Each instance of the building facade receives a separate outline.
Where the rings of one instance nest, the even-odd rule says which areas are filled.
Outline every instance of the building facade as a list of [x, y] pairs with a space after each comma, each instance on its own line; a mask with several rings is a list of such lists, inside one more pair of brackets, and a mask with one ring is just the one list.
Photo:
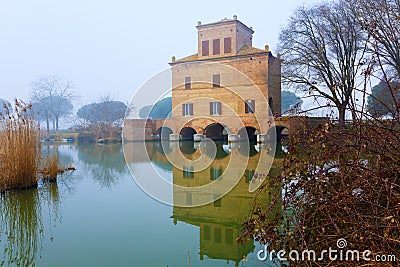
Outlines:
[[175, 122], [165, 126], [171, 129], [173, 133], [180, 134], [182, 139], [191, 139], [194, 134], [201, 134], [214, 139], [222, 138], [230, 134], [236, 134], [240, 136], [247, 134], [250, 139], [254, 139], [257, 134], [266, 134], [271, 126], [272, 117], [281, 116], [281, 61], [279, 55], [274, 57], [266, 44], [265, 49], [259, 49], [252, 46], [254, 29], [245, 25], [234, 16], [233, 19], [225, 19], [212, 23], [204, 24], [198, 23], [198, 53], [176, 60], [174, 56], [170, 64], [172, 68], [172, 120]]

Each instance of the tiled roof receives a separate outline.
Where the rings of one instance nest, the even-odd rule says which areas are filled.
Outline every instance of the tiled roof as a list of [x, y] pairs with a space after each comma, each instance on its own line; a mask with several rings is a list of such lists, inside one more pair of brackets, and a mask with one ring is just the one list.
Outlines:
[[201, 60], [216, 59], [229, 57], [236, 56], [242, 56], [258, 54], [263, 53], [268, 53], [268, 51], [254, 47], [244, 46], [234, 55], [222, 55], [218, 57], [214, 57], [200, 58], [198, 57], [198, 53], [179, 59], [174, 62], [172, 62], [172, 64], [177, 63], [193, 61]]
[[246, 46], [242, 46], [242, 48], [240, 48], [236, 55], [249, 55], [253, 54], [266, 53], [267, 51], [265, 50], [253, 47], [251, 47], [244, 45]]
[[182, 62], [193, 61], [198, 60], [198, 53], [195, 54], [191, 55], [190, 55], [180, 59], [179, 59], [174, 62]]

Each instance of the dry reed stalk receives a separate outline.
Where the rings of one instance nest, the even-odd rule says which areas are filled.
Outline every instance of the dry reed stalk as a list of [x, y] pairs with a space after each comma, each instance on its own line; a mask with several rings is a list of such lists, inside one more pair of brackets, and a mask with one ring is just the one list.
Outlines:
[[40, 132], [39, 126], [32, 116], [32, 107], [21, 101], [15, 100], [14, 108], [9, 104], [2, 104], [6, 114], [0, 113], [0, 142], [1, 146], [0, 153], [0, 193], [12, 189], [23, 189], [36, 186], [38, 180], [37, 175], [40, 157]]
[[56, 181], [57, 177], [58, 174], [63, 172], [64, 170], [60, 167], [59, 163], [59, 159], [56, 151], [54, 151], [52, 155], [47, 157], [45, 161], [44, 167], [41, 171], [42, 174], [45, 179], [47, 179], [52, 182]]

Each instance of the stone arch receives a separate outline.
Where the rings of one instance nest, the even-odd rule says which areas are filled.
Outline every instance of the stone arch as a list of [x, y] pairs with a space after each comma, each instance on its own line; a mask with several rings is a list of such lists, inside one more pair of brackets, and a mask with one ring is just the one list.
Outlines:
[[257, 140], [257, 134], [260, 132], [254, 127], [250, 126], [246, 126], [239, 129], [238, 134], [240, 138], [240, 140], [248, 140], [249, 142], [253, 142]]
[[274, 139], [278, 142], [280, 142], [284, 139], [288, 137], [290, 133], [289, 128], [283, 125], [274, 125], [276, 126], [272, 127], [269, 129], [267, 134], [268, 134], [269, 139]]
[[159, 128], [156, 132], [157, 139], [162, 140], [169, 140], [169, 135], [173, 133], [172, 129], [168, 127], [163, 126]]
[[226, 126], [219, 123], [211, 123], [213, 124], [209, 124], [204, 130], [204, 135], [208, 138], [215, 140], [227, 140], [229, 132], [229, 130]]
[[188, 127], [183, 127], [180, 132], [181, 138], [181, 140], [186, 141], [193, 141], [194, 139], [193, 135], [196, 134], [197, 134], [197, 132], [194, 128], [190, 127], [186, 126]]

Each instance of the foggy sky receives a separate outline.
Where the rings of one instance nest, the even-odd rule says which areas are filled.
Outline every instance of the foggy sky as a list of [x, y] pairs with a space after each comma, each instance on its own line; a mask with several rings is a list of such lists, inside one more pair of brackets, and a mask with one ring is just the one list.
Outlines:
[[180, 58], [197, 52], [197, 34], [196, 29], [197, 21], [204, 23], [211, 22], [237, 15], [240, 20], [255, 30], [253, 46], [263, 48], [267, 43], [275, 55], [280, 29], [284, 26], [295, 8], [303, 4], [308, 5], [317, 0], [251, 1], [217, 1], [213, 0], [191, 1], [156, 1], [88, 0], [16, 0], [0, 2], [0, 98], [11, 100], [16, 97], [29, 100], [30, 83], [42, 75], [56, 74], [73, 82], [79, 97], [74, 103], [76, 108], [96, 100], [109, 93], [117, 100], [128, 101], [136, 89], [154, 74], [168, 67], [173, 55]]

